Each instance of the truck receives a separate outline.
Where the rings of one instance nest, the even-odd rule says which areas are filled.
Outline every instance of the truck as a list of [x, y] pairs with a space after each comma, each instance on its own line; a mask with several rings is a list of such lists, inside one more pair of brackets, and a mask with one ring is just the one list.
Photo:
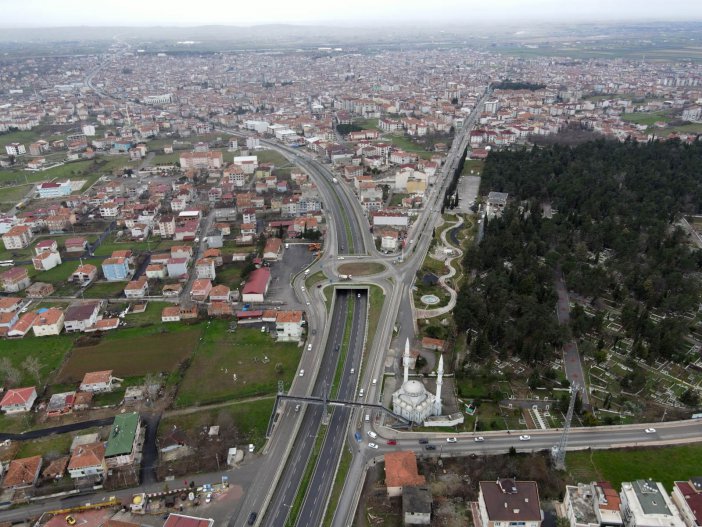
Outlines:
[[350, 280], [352, 279], [352, 275], [348, 274], [350, 275], [343, 274], [339, 274], [339, 279], [342, 280]]

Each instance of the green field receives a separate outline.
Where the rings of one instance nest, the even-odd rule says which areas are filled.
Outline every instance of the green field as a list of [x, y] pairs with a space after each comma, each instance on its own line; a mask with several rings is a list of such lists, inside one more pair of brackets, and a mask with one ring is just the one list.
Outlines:
[[[60, 284], [65, 283], [80, 264], [75, 261], [69, 261], [55, 267], [47, 271], [38, 271], [31, 265], [25, 266], [28, 270], [29, 274], [33, 281], [37, 281]], [[83, 260], [83, 264], [91, 264], [100, 269], [103, 259], [99, 258], [88, 258]]]
[[377, 274], [385, 270], [387, 268], [384, 264], [376, 262], [355, 262], [351, 263], [346, 263], [339, 265], [337, 269], [339, 273], [345, 274], [349, 274], [353, 276], [364, 276]]
[[216, 269], [216, 282], [219, 284], [223, 284], [228, 286], [232, 289], [237, 288], [241, 285], [242, 280], [241, 275], [246, 262], [232, 262], [234, 263], [226, 264]]
[[82, 296], [85, 298], [115, 298], [121, 295], [125, 286], [127, 285], [127, 281], [121, 281], [117, 282], [94, 282], [85, 289]]
[[671, 119], [667, 111], [661, 111], [659, 112], [641, 112], [624, 114], [621, 116], [623, 120], [637, 124], [651, 126], [660, 121], [667, 122]]
[[277, 152], [272, 150], [260, 150], [253, 153], [258, 157], [258, 164], [267, 163], [273, 163], [278, 168], [289, 164], [286, 158]]
[[[46, 383], [52, 373], [59, 368], [66, 354], [72, 348], [74, 336], [64, 335], [45, 337], [35, 337], [31, 333], [22, 339], [6, 339], [2, 341], [0, 357], [9, 358], [13, 366], [18, 369], [22, 375], [20, 385], [22, 386], [38, 384], [42, 385]], [[29, 356], [37, 358], [41, 364], [39, 382], [21, 366], [23, 362]]]
[[29, 193], [33, 186], [25, 184], [16, 186], [0, 187], [0, 211], [5, 211], [9, 210], [14, 206]]
[[149, 164], [152, 166], [168, 164], [172, 164], [179, 163], [181, 152], [174, 152], [170, 154], [157, 154], [150, 160]]
[[146, 310], [142, 313], [132, 313], [131, 311], [126, 315], [125, 320], [129, 326], [141, 326], [155, 324], [161, 324], [161, 314], [164, 307], [175, 305], [167, 302], [161, 302], [149, 301], [147, 305]]
[[126, 328], [104, 335], [98, 345], [77, 347], [72, 351], [70, 357], [57, 376], [57, 382], [63, 383], [79, 381], [86, 372], [112, 369], [116, 377], [130, 377], [173, 370], [193, 352], [201, 335], [201, 325], [190, 326], [181, 324], [169, 326], [152, 326], [145, 328]]
[[407, 152], [415, 153], [426, 160], [431, 158], [432, 153], [427, 151], [407, 136], [403, 135], [390, 135], [387, 139], [395, 146]]
[[677, 480], [688, 481], [691, 477], [699, 475], [699, 468], [702, 464], [702, 442], [688, 445], [652, 448], [604, 450], [569, 452], [566, 458], [567, 470], [580, 481], [596, 481], [607, 480], [618, 490], [621, 486], [621, 482], [650, 478], [658, 482], [662, 482], [668, 491], [672, 491], [672, 483]]
[[[295, 376], [302, 349], [295, 343], [275, 343], [268, 333], [261, 333], [259, 326], [241, 326], [233, 333], [228, 332], [229, 322], [220, 320], [211, 320], [203, 333], [204, 339], [199, 346], [179, 388], [176, 406], [186, 406], [218, 402], [236, 398], [276, 393], [278, 380], [284, 380], [287, 389]], [[275, 373], [277, 363], [282, 364], [282, 374]], [[237, 380], [232, 380], [235, 373]]]

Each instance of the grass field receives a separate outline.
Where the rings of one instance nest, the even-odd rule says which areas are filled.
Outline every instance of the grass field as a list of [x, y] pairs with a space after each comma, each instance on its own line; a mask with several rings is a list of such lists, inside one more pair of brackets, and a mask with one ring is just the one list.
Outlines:
[[637, 124], [651, 126], [658, 121], [667, 122], [671, 119], [669, 115], [665, 110], [660, 112], [641, 112], [624, 114], [621, 116], [623, 120]]
[[407, 152], [415, 153], [421, 157], [425, 159], [430, 159], [432, 154], [406, 136], [402, 135], [391, 135], [387, 138], [393, 145]]
[[[287, 388], [296, 373], [302, 349], [295, 343], [275, 343], [268, 333], [261, 333], [258, 326], [248, 327], [241, 326], [233, 333], [228, 332], [228, 321], [212, 320], [203, 333], [204, 338], [197, 350], [180, 386], [176, 402], [176, 406], [186, 406], [224, 401], [229, 399], [276, 393], [278, 380], [283, 380]], [[276, 373], [276, 363], [282, 364], [282, 374]], [[235, 373], [237, 380], [232, 380]]]
[[20, 364], [29, 356], [36, 357], [41, 363], [39, 384], [45, 384], [52, 373], [59, 368], [66, 354], [72, 348], [74, 336], [63, 335], [48, 337], [34, 337], [32, 333], [24, 338], [16, 340], [12, 339], [3, 340], [1, 346], [2, 350], [0, 357], [9, 358], [15, 368], [19, 369], [22, 375], [21, 386], [37, 384], [37, 379], [33, 378]]
[[[477, 175], [482, 173], [484, 166], [485, 162], [482, 160], [474, 160], [466, 159], [463, 168], [461, 175]], [[473, 171], [473, 174], [470, 172]]]
[[181, 152], [174, 152], [170, 154], [156, 154], [150, 161], [150, 165], [158, 165], [179, 163]]
[[375, 335], [385, 299], [385, 295], [383, 291], [380, 287], [374, 285], [369, 287], [369, 309], [367, 333], [367, 342], [369, 347], [371, 346]]
[[275, 398], [265, 399], [236, 403], [211, 410], [203, 410], [182, 415], [175, 415], [162, 418], [159, 424], [159, 434], [163, 434], [167, 430], [172, 429], [174, 425], [185, 430], [191, 429], [207, 424], [212, 425], [218, 423], [218, 416], [223, 413], [231, 416], [238, 431], [244, 435], [244, 440], [261, 447], [265, 440], [265, 433], [272, 412]]
[[702, 464], [702, 443], [688, 445], [652, 448], [581, 451], [568, 453], [566, 459], [567, 470], [581, 481], [595, 481], [606, 480], [619, 490], [622, 481], [631, 481], [650, 478], [663, 483], [667, 490], [671, 492], [673, 482], [677, 480], [687, 481], [693, 476], [699, 475], [699, 468]]
[[122, 282], [97, 282], [92, 284], [84, 291], [83, 296], [85, 298], [114, 298], [119, 296], [122, 292], [127, 283], [126, 281]]
[[385, 265], [377, 262], [355, 262], [342, 264], [337, 268], [340, 274], [350, 274], [354, 276], [364, 276], [377, 274], [385, 270]]
[[[54, 283], [63, 283], [67, 281], [70, 276], [81, 263], [74, 261], [70, 261], [57, 266], [47, 271], [38, 271], [31, 265], [26, 266], [27, 269], [31, 278], [35, 281]], [[88, 258], [83, 260], [83, 264], [91, 264], [100, 269], [103, 259], [101, 258]]]
[[222, 266], [216, 270], [216, 281], [217, 283], [226, 285], [233, 289], [239, 287], [242, 281], [241, 275], [246, 262], [234, 262]]
[[0, 210], [5, 211], [9, 210], [28, 194], [31, 189], [32, 189], [33, 185], [23, 184], [23, 185], [3, 187], [0, 187]]
[[289, 164], [286, 158], [277, 152], [272, 150], [261, 150], [253, 153], [258, 157], [258, 163], [273, 163], [277, 167], [281, 167]]
[[130, 377], [173, 370], [193, 352], [201, 335], [201, 326], [172, 325], [167, 327], [155, 326], [144, 328], [126, 328], [107, 335], [96, 345], [75, 348], [57, 377], [57, 382], [63, 383], [79, 381], [86, 372], [112, 369], [116, 377]]
[[129, 326], [141, 326], [153, 324], [161, 324], [161, 314], [164, 307], [175, 305], [167, 302], [161, 302], [149, 301], [147, 305], [146, 310], [142, 313], [132, 313], [131, 311], [126, 315], [125, 320]]

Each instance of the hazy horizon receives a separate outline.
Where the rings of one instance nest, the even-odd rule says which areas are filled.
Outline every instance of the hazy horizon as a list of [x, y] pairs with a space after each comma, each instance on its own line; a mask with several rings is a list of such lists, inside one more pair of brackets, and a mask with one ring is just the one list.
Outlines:
[[327, 0], [307, 0], [295, 3], [279, 0], [261, 0], [256, 3], [237, 5], [221, 0], [199, 0], [196, 8], [174, 9], [172, 2], [165, 0], [123, 0], [119, 7], [102, 13], [94, 11], [94, 3], [83, 0], [26, 0], [3, 5], [1, 28], [123, 27], [198, 27], [211, 25], [241, 27], [281, 24], [299, 26], [330, 25], [334, 26], [423, 25], [429, 27], [441, 24], [457, 26], [480, 22], [499, 25], [516, 25], [537, 22], [551, 22], [568, 23], [702, 21], [702, 3], [698, 0], [671, 0], [663, 4], [651, 1], [621, 0], [615, 3], [610, 0], [572, 0], [565, 5], [558, 0], [494, 0], [488, 3], [471, 0], [438, 0], [430, 4], [423, 0], [363, 0], [331, 6]]

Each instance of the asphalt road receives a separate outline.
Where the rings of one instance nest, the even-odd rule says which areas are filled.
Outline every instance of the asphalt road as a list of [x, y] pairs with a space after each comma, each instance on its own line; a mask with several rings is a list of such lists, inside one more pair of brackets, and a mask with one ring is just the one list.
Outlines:
[[[304, 417], [295, 442], [268, 509], [268, 513], [264, 517], [262, 524], [269, 526], [284, 526], [290, 507], [293, 502], [297, 493], [298, 487], [311, 454], [311, 448], [318, 433], [322, 415], [322, 407], [318, 405], [302, 406], [300, 412], [304, 412]], [[325, 390], [330, 390], [339, 357], [339, 353], [335, 351], [335, 347], [342, 344], [345, 324], [348, 311], [351, 294], [344, 291], [338, 291], [334, 309], [330, 321], [330, 331], [324, 348], [320, 348], [324, 354], [312, 392], [313, 396], [321, 397]], [[294, 412], [294, 405], [290, 404], [291, 408]]]
[[[333, 411], [325, 439], [301, 508], [296, 525], [303, 527], [322, 524], [328, 498], [333, 485], [336, 472], [336, 468], [344, 446], [344, 439], [351, 412], [350, 408], [344, 407], [336, 407]], [[368, 303], [366, 294], [357, 293], [355, 298], [353, 290], [350, 299], [353, 305], [353, 318], [347, 356], [343, 368], [337, 399], [346, 400], [356, 400], [356, 388], [363, 350], [364, 337], [366, 332], [366, 315]], [[350, 373], [353, 368], [354, 374]]]
[[111, 425], [114, 420], [113, 416], [108, 418], [98, 419], [73, 423], [63, 425], [54, 427], [27, 431], [19, 434], [9, 433], [4, 433], [0, 432], [0, 441], [8, 440], [17, 441], [35, 439], [45, 437], [54, 434], [59, 434], [87, 429], [88, 428]]

